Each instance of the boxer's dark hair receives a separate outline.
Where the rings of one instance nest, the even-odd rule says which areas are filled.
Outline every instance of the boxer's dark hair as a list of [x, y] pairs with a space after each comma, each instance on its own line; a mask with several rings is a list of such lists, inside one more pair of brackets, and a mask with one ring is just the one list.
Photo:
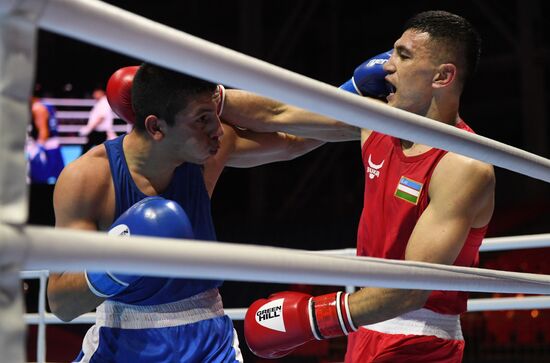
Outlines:
[[458, 73], [458, 79], [463, 83], [474, 74], [479, 62], [481, 51], [481, 37], [472, 24], [461, 16], [444, 11], [428, 11], [417, 14], [406, 22], [404, 27], [404, 31], [411, 29], [416, 31], [429, 33], [431, 39], [435, 41], [442, 55], [447, 56], [455, 60], [456, 65], [464, 71]]
[[132, 88], [132, 106], [136, 116], [135, 127], [138, 130], [145, 130], [144, 121], [147, 116], [154, 115], [166, 121], [169, 126], [174, 124], [175, 115], [186, 107], [191, 97], [208, 92], [213, 92], [217, 89], [215, 84], [195, 77], [174, 71], [155, 65], [148, 63], [143, 63], [138, 70], [134, 78]]

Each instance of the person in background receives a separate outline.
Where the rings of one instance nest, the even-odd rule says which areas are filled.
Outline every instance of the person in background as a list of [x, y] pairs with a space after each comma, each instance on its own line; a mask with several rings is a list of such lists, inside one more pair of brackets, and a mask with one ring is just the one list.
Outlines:
[[64, 167], [64, 161], [61, 153], [60, 142], [58, 136], [58, 125], [55, 108], [51, 105], [42, 101], [37, 97], [31, 97], [31, 111], [32, 119], [30, 125], [26, 148], [26, 152], [29, 163], [29, 181], [33, 183], [54, 184]]
[[86, 125], [80, 129], [79, 134], [81, 136], [87, 136], [87, 142], [83, 147], [82, 153], [85, 153], [94, 146], [99, 145], [105, 141], [113, 139], [117, 136], [113, 129], [114, 114], [109, 105], [105, 92], [102, 88], [96, 88], [93, 93], [93, 98], [97, 101], [90, 112], [88, 121]]

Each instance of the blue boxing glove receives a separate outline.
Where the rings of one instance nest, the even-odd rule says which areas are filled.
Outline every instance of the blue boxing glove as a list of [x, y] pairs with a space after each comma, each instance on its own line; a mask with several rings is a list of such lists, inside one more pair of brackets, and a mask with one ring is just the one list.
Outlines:
[[357, 67], [355, 70], [352, 78], [340, 86], [339, 88], [358, 95], [377, 98], [385, 98], [391, 91], [391, 87], [385, 80], [386, 73], [383, 68], [384, 64], [388, 61], [392, 54], [392, 50], [378, 55], [366, 61]]
[[[194, 238], [192, 227], [187, 215], [183, 209], [178, 203], [159, 197], [148, 197], [136, 203], [120, 216], [112, 225], [108, 234], [122, 236], [138, 235], [171, 238]], [[97, 296], [107, 298], [115, 296], [121, 293], [133, 283], [139, 280], [142, 276], [134, 275], [129, 275], [107, 271], [103, 272], [95, 272], [85, 271], [86, 280], [91, 291]]]

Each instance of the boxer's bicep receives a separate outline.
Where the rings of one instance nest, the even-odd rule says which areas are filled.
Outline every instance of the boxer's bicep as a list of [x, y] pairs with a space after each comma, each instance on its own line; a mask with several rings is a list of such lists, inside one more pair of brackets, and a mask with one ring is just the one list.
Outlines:
[[104, 191], [99, 190], [97, 180], [94, 176], [92, 170], [85, 170], [77, 165], [70, 164], [62, 172], [56, 184], [53, 197], [56, 227], [90, 230], [97, 230], [97, 217], [98, 201], [101, 200], [101, 195]]
[[452, 153], [448, 153], [441, 160], [434, 171], [428, 190], [429, 196], [429, 205], [420, 217], [412, 233], [407, 245], [404, 259], [443, 264], [453, 264], [463, 247], [472, 228], [485, 226], [488, 222], [492, 213], [495, 182], [493, 169], [490, 165]]

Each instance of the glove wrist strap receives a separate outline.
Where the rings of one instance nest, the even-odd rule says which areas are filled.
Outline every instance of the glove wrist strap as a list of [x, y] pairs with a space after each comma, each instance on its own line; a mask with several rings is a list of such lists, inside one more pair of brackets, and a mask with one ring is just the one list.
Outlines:
[[349, 305], [349, 294], [347, 293], [342, 293], [340, 300], [341, 318], [342, 321], [345, 327], [345, 331], [347, 331], [346, 335], [352, 332], [354, 332], [358, 330], [357, 326], [353, 323], [351, 316]]
[[128, 283], [123, 281], [119, 279], [113, 274], [108, 271], [102, 272], [92, 272], [86, 271], [85, 274], [86, 281], [90, 290], [97, 296], [107, 298], [114, 296], [120, 293], [126, 289], [129, 285]]
[[313, 334], [317, 340], [347, 335], [357, 330], [356, 326], [353, 323], [349, 310], [348, 293], [337, 292], [312, 298], [309, 300], [310, 319]]

